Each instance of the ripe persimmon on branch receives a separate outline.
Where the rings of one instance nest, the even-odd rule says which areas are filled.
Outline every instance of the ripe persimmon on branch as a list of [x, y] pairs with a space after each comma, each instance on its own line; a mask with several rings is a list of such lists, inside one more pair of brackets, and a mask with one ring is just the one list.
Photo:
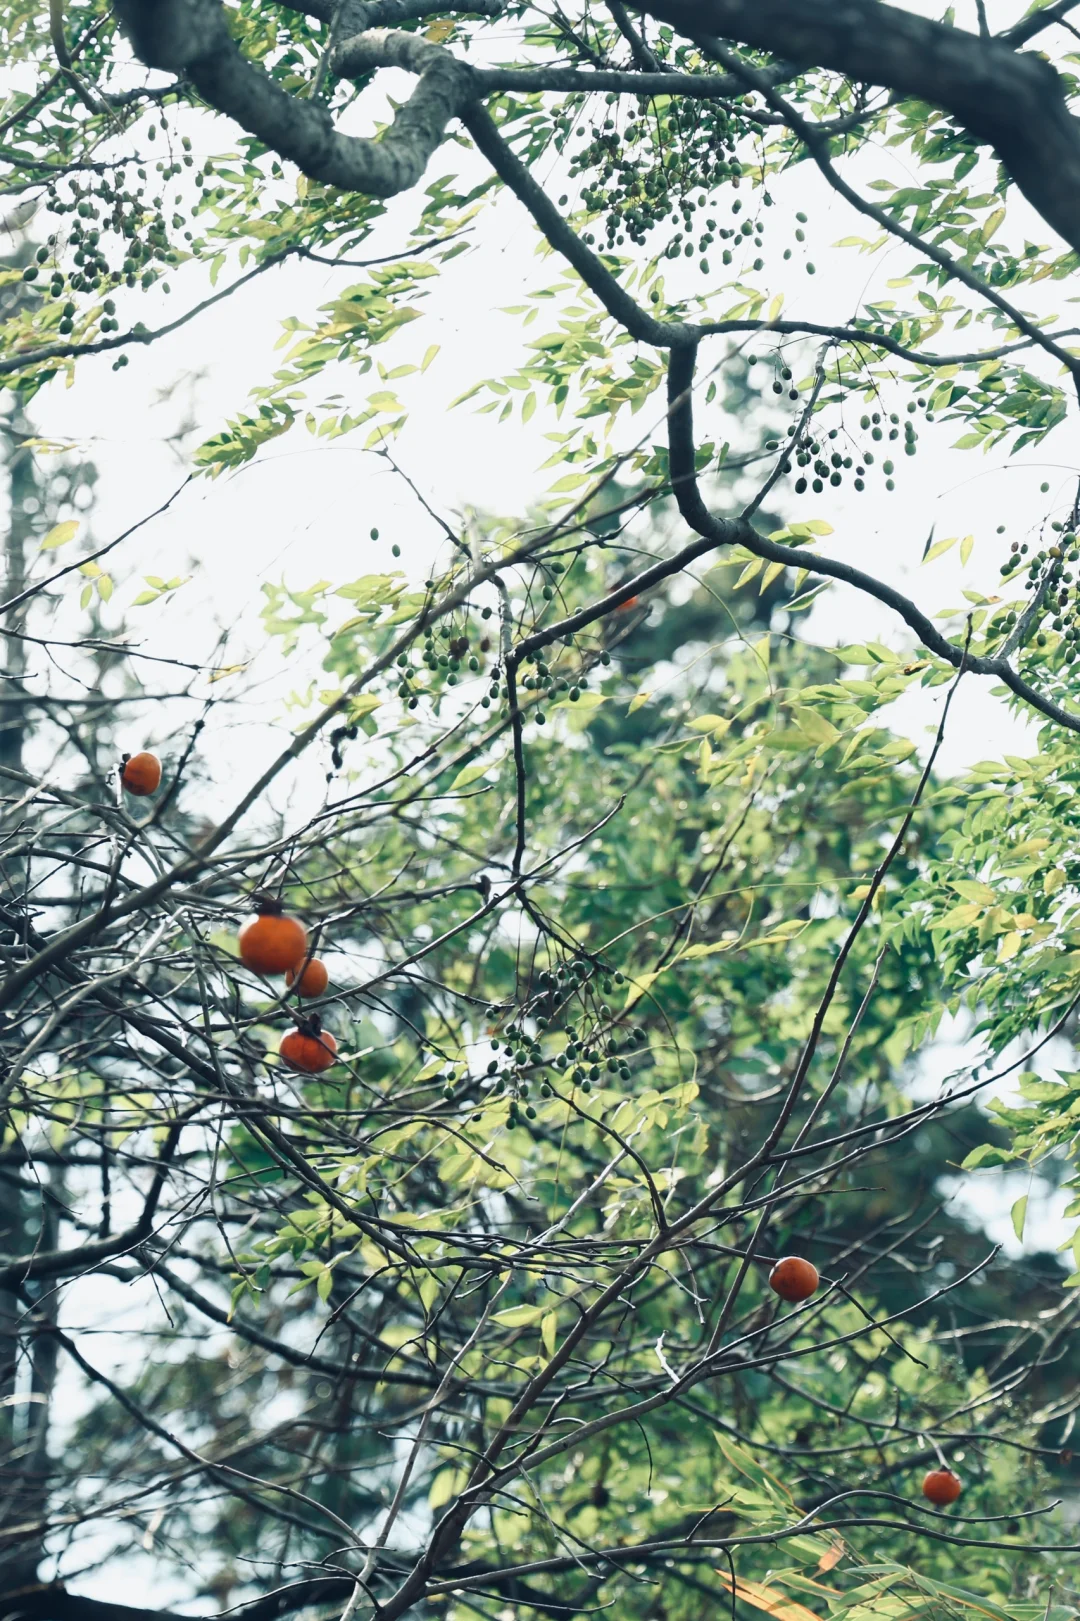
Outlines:
[[[0, 273], [0, 436], [7, 484], [0, 755], [0, 1617], [51, 1621], [580, 1616], [611, 1608], [632, 1618], [954, 1614], [1065, 1621], [1076, 1614], [1073, 1441], [1080, 1248], [1070, 1196], [1080, 1075], [1070, 1067], [1080, 986], [1077, 774], [1080, 514], [1075, 456], [1080, 160], [1069, 4], [975, 3], [938, 19], [875, 0], [583, 0], [549, 9], [525, 0], [311, 0], [305, 5], [205, 0], [15, 1], [3, 35], [9, 90], [0, 118], [9, 245]], [[185, 479], [153, 487], [155, 413], [195, 355], [228, 365], [251, 299], [283, 293], [281, 354], [225, 419], [192, 396], [165, 440]], [[537, 478], [510, 515], [494, 512], [484, 475], [521, 447]], [[345, 529], [329, 483], [343, 451], [353, 450]], [[220, 585], [221, 522], [246, 584]], [[116, 427], [133, 408], [150, 426], [140, 449]]]

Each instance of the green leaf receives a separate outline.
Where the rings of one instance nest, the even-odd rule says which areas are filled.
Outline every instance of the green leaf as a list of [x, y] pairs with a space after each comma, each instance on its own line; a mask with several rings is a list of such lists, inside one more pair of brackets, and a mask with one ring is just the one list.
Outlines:
[[566, 709], [572, 713], [595, 710], [607, 701], [607, 695], [602, 693], [587, 690], [580, 693], [577, 701], [572, 701], [568, 698], [564, 698], [552, 707], [562, 710]]
[[480, 761], [467, 765], [458, 772], [450, 785], [451, 792], [465, 787], [481, 779], [490, 771], [494, 770], [497, 762]]
[[1022, 1241], [1024, 1232], [1028, 1202], [1028, 1197], [1026, 1193], [1015, 1201], [1011, 1209], [1011, 1216], [1014, 1233], [1018, 1241]]
[[971, 1151], [961, 1163], [961, 1168], [965, 1170], [971, 1170], [980, 1168], [984, 1166], [1002, 1166], [1008, 1164], [1013, 1159], [1013, 1155], [1006, 1150], [991, 1144], [981, 1144]]
[[381, 706], [382, 700], [376, 693], [362, 692], [350, 698], [348, 702], [348, 714], [351, 721], [361, 719]]

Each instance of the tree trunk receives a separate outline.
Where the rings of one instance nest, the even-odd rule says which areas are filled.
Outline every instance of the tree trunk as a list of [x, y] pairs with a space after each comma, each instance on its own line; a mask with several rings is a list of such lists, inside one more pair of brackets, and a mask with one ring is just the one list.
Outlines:
[[[5, 1528], [37, 1522], [46, 1510], [48, 1404], [56, 1368], [56, 1344], [52, 1337], [33, 1332], [40, 1315], [13, 1289], [0, 1289], [0, 1593], [34, 1582], [42, 1551], [39, 1537], [18, 1538], [8, 1545]], [[26, 544], [32, 532], [33, 507], [29, 505], [39, 493], [32, 452], [25, 447], [26, 426], [13, 415], [3, 423], [9, 496], [2, 590], [4, 601], [19, 595], [26, 583]], [[0, 768], [22, 770], [28, 710], [23, 679], [26, 667], [25, 644], [15, 637], [3, 637], [3, 679], [0, 695]], [[55, 1243], [55, 1234], [30, 1232], [30, 1204], [16, 1173], [0, 1181], [0, 1255], [26, 1254], [36, 1240]], [[22, 629], [24, 612], [15, 607], [5, 618], [5, 629]], [[52, 1209], [46, 1205], [42, 1227], [54, 1230], [56, 1223]], [[0, 778], [0, 797], [11, 797], [15, 785]], [[14, 877], [0, 869], [0, 881], [5, 889]], [[48, 1294], [45, 1309], [51, 1322], [53, 1294]], [[0, 835], [7, 819], [0, 812]]]

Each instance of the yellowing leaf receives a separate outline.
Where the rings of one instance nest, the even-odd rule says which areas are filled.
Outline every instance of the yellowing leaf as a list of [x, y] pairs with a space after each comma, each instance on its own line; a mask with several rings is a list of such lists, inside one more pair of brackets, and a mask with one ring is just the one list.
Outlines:
[[799, 728], [810, 741], [819, 744], [830, 745], [838, 741], [842, 733], [818, 711], [801, 705], [792, 705], [791, 710]]
[[1000, 963], [1008, 962], [1017, 955], [1023, 943], [1020, 931], [1012, 930], [1002, 936], [999, 942], [996, 960]]
[[989, 215], [978, 234], [985, 245], [995, 233], [1005, 218], [1006, 212], [1005, 207], [999, 207]]
[[425, 38], [437, 44], [443, 43], [453, 31], [454, 23], [453, 19], [436, 19], [425, 29]]
[[706, 732], [713, 736], [721, 736], [728, 730], [731, 724], [730, 720], [715, 714], [709, 713], [695, 718], [688, 723], [688, 728], [693, 731], [700, 732]]
[[681, 953], [681, 959], [698, 959], [732, 949], [738, 942], [738, 938], [735, 934], [731, 938], [709, 943], [699, 943], [689, 947]]
[[1050, 868], [1045, 874], [1043, 881], [1043, 889], [1045, 894], [1050, 895], [1055, 893], [1066, 883], [1066, 875], [1063, 869], [1059, 867]]
[[644, 689], [636, 693], [629, 706], [627, 711], [628, 715], [635, 713], [638, 709], [644, 706], [651, 698], [651, 693]]
[[520, 1305], [514, 1307], [506, 1308], [495, 1313], [493, 1318], [505, 1326], [513, 1328], [531, 1325], [541, 1320], [545, 1314], [544, 1308], [539, 1306]]
[[541, 1336], [542, 1342], [549, 1358], [554, 1355], [556, 1345], [557, 1329], [557, 1313], [549, 1312], [541, 1319]]
[[650, 988], [653, 983], [664, 970], [641, 974], [630, 981], [624, 1006], [624, 1012], [634, 1005]]
[[[760, 1583], [736, 1579], [734, 1589], [736, 1596], [752, 1606], [776, 1617], [778, 1621], [820, 1621], [819, 1617], [808, 1608], [786, 1597], [779, 1589]], [[733, 1585], [729, 1573], [719, 1569], [717, 1573], [730, 1591]]]
[[362, 692], [349, 699], [348, 713], [351, 720], [359, 719], [370, 713], [381, 705], [382, 700], [375, 694]]
[[419, 1288], [420, 1298], [426, 1312], [430, 1312], [433, 1306], [440, 1296], [440, 1285], [438, 1276], [429, 1272], [421, 1280]]
[[762, 946], [789, 942], [794, 936], [802, 931], [807, 925], [805, 920], [795, 919], [789, 919], [779, 924], [767, 934], [760, 936], [749, 942], [749, 946]]
[[955, 880], [949, 886], [966, 900], [977, 902], [984, 906], [989, 906], [995, 904], [997, 898], [993, 889], [984, 883], [972, 880]]
[[982, 914], [982, 907], [976, 903], [966, 902], [953, 908], [940, 919], [938, 926], [952, 928], [967, 928], [976, 922]]
[[56, 549], [70, 542], [78, 532], [80, 525], [79, 520], [68, 520], [55, 526], [46, 534], [41, 543], [41, 550], [46, 551]]
[[440, 1470], [434, 1478], [429, 1493], [429, 1505], [435, 1511], [448, 1502], [466, 1482], [467, 1474], [464, 1470], [451, 1467]]
[[746, 565], [735, 584], [735, 589], [739, 589], [744, 584], [756, 576], [763, 566], [764, 558], [754, 558]]
[[959, 537], [954, 536], [937, 542], [929, 547], [925, 552], [922, 558], [922, 563], [925, 564], [944, 554], [956, 544]]

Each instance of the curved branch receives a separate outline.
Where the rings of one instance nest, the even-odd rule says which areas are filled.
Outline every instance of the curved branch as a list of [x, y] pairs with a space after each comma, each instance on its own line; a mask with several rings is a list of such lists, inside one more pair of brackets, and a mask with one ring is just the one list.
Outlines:
[[700, 494], [695, 466], [691, 390], [697, 345], [685, 343], [673, 347], [669, 371], [669, 457], [671, 484], [682, 516], [699, 537], [671, 557], [654, 563], [587, 607], [524, 638], [515, 651], [519, 660], [602, 619], [626, 602], [678, 573], [709, 551], [738, 544], [766, 560], [842, 581], [890, 607], [914, 630], [922, 646], [955, 667], [1003, 681], [1017, 697], [1047, 718], [1075, 732], [1080, 732], [1080, 715], [1072, 713], [1034, 688], [1002, 657], [975, 657], [949, 640], [911, 600], [881, 580], [849, 564], [765, 538], [745, 517], [723, 520], [710, 513]]
[[449, 121], [474, 94], [471, 70], [448, 52], [417, 35], [375, 30], [345, 41], [333, 54], [334, 72], [359, 73], [380, 66], [398, 66], [420, 75], [413, 93], [380, 140], [339, 134], [327, 109], [318, 101], [298, 99], [244, 58], [231, 36], [220, 0], [118, 0], [116, 10], [138, 56], [148, 66], [185, 75], [205, 100], [319, 182], [370, 196], [390, 197], [417, 184]]
[[671, 24], [690, 39], [706, 33], [840, 72], [859, 82], [875, 84], [945, 109], [973, 134], [993, 146], [1019, 188], [1047, 222], [1074, 248], [1080, 249], [1080, 124], [1068, 110], [1062, 78], [1040, 55], [1014, 51], [1007, 43], [929, 20], [877, 0], [636, 0], [635, 8]]
[[486, 110], [474, 103], [461, 113], [461, 119], [479, 149], [501, 179], [525, 206], [551, 245], [564, 256], [615, 319], [635, 338], [664, 348], [689, 336], [689, 329], [681, 324], [659, 321], [638, 305], [598, 256], [580, 240], [528, 169], [504, 141]]
[[[634, 95], [684, 95], [697, 100], [720, 100], [746, 96], [746, 87], [740, 77], [732, 74], [708, 73], [697, 74], [623, 69], [584, 69], [546, 66], [519, 68], [479, 68], [474, 71], [474, 81], [479, 90], [492, 92], [513, 91], [523, 93], [551, 92], [588, 95], [601, 90]], [[792, 77], [793, 70], [789, 65], [781, 64], [767, 71], [769, 83], [779, 83]]]
[[[181, 328], [267, 271], [296, 257], [333, 268], [368, 268], [413, 258], [452, 241], [463, 233], [458, 231], [421, 243], [408, 251], [361, 260], [338, 258], [318, 253], [301, 243], [293, 243], [261, 260], [253, 269], [242, 274], [228, 285], [193, 306], [171, 321], [153, 329], [136, 329], [86, 342], [57, 342], [0, 358], [0, 377], [55, 360], [105, 353], [133, 345], [147, 346]], [[6, 612], [13, 604], [0, 604], [0, 614]]]
[[923, 253], [946, 272], [1005, 314], [1018, 330], [1053, 356], [1074, 376], [1080, 376], [1080, 360], [1043, 332], [1037, 322], [1008, 301], [981, 275], [917, 232], [907, 228], [884, 209], [865, 198], [840, 175], [832, 161], [826, 136], [801, 116], [757, 70], [741, 64], [738, 58], [718, 41], [709, 41], [709, 49], [744, 78], [748, 88], [757, 89], [805, 146], [812, 159], [832, 188], [859, 212], [872, 219], [885, 231]]
[[1032, 12], [1010, 28], [997, 35], [998, 39], [1017, 48], [1039, 33], [1061, 21], [1069, 11], [1073, 10], [1080, 0], [1055, 0], [1055, 3], [1049, 5], [1040, 11]]
[[183, 1616], [176, 1612], [135, 1607], [104, 1600], [97, 1600], [69, 1592], [65, 1587], [50, 1583], [40, 1584], [0, 1595], [0, 1621], [56, 1621], [198, 1621], [190, 1616]]
[[28, 1279], [72, 1275], [89, 1271], [106, 1260], [138, 1248], [150, 1235], [158, 1205], [174, 1153], [187, 1120], [186, 1116], [170, 1128], [157, 1161], [153, 1181], [138, 1218], [128, 1229], [111, 1237], [95, 1240], [73, 1249], [42, 1251], [17, 1258], [0, 1266], [0, 1289], [20, 1288]]

